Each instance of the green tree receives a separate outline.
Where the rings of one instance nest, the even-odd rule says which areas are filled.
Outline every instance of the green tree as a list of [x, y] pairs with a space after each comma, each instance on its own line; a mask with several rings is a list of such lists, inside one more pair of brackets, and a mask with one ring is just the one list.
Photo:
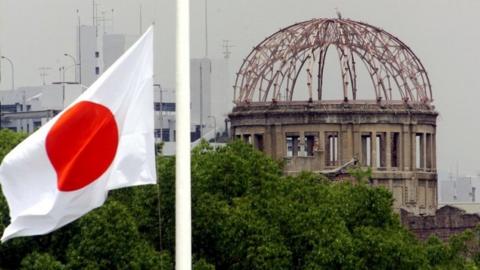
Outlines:
[[127, 207], [111, 199], [108, 203], [78, 221], [80, 229], [79, 233], [74, 236], [67, 250], [68, 268], [75, 269], [155, 269], [159, 262], [160, 255], [140, 237], [134, 217], [129, 213]]
[[[194, 150], [192, 155], [193, 249], [196, 255], [214, 263], [217, 269], [387, 269], [408, 269], [426, 267], [425, 255], [419, 242], [401, 226], [397, 215], [392, 212], [392, 195], [384, 188], [373, 188], [364, 182], [354, 185], [343, 183], [333, 183], [321, 176], [310, 173], [304, 173], [294, 177], [283, 177], [281, 163], [274, 161], [249, 146], [239, 142], [234, 142], [223, 148], [213, 149], [206, 144], [202, 144]], [[161, 217], [172, 221], [173, 216], [168, 217]], [[167, 211], [165, 215], [173, 214], [173, 211]], [[174, 163], [166, 163], [173, 167]], [[166, 171], [174, 171], [171, 167]], [[175, 176], [170, 172], [169, 177]]]
[[65, 269], [64, 265], [49, 254], [47, 253], [43, 253], [33, 252], [24, 258], [21, 262], [21, 269], [24, 270], [36, 270], [40, 269], [45, 270], [60, 270]]
[[[273, 160], [246, 144], [237, 141], [215, 150], [204, 142], [192, 151], [192, 222], [194, 269], [425, 269], [477, 269], [476, 263], [480, 262], [480, 229], [464, 232], [445, 243], [433, 237], [424, 243], [419, 242], [400, 224], [398, 216], [392, 210], [393, 197], [387, 189], [370, 186], [368, 180], [370, 172], [358, 169], [350, 172], [356, 183], [333, 182], [320, 175], [305, 172], [295, 176], [283, 176], [282, 162]], [[48, 235], [13, 239], [0, 246], [0, 269], [173, 269], [174, 262], [172, 256], [175, 252], [175, 158], [159, 156], [157, 162], [159, 184], [112, 191], [106, 204], [74, 222]], [[22, 135], [0, 130], [0, 142], [5, 141], [4, 154], [22, 139]], [[8, 209], [4, 201], [0, 200], [0, 227], [8, 224]]]

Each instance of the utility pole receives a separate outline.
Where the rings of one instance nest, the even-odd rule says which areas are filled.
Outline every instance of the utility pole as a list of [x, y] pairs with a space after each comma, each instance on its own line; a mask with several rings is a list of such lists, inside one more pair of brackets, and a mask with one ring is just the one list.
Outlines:
[[217, 142], [217, 134], [216, 129], [217, 131], [216, 122], [216, 117], [212, 115], [210, 115], [207, 117], [213, 119], [214, 123], [214, 141], [216, 145]]
[[140, 2], [139, 9], [139, 35], [142, 35], [142, 31], [143, 27], [142, 22], [143, 24], [142, 19], [143, 21], [142, 16], [142, 5]]
[[200, 138], [204, 137], [203, 136], [203, 74], [202, 63], [200, 60], [200, 73], [199, 71], [200, 77], [199, 76], [200, 82], [200, 89], [199, 87], [200, 93]]
[[160, 92], [160, 104], [159, 108], [160, 114], [160, 124], [159, 122], [160, 135], [161, 141], [165, 141], [163, 139], [163, 105], [162, 92], [164, 91], [161, 85], [162, 84], [154, 84], [154, 86], [158, 87]]
[[62, 105], [64, 109], [65, 107], [65, 67], [63, 66], [61, 67], [62, 73]]
[[4, 56], [1, 56], [1, 59], [5, 59], [6, 60], [10, 63], [11, 67], [11, 80], [12, 90], [15, 90], [14, 77], [14, 65], [12, 61], [8, 58]]
[[78, 71], [79, 81], [78, 79], [79, 84], [82, 84], [82, 80], [81, 65], [81, 58], [82, 60], [81, 51], [81, 20], [78, 8], [76, 11], [77, 12], [78, 28]]
[[79, 82], [77, 78], [77, 69], [78, 63], [74, 56], [70, 55], [72, 54], [64, 53], [64, 56], [69, 57], [71, 58], [74, 64], [75, 76], [75, 82]]
[[205, 0], [205, 8], [204, 12], [205, 28], [205, 58], [208, 57], [208, 0]]
[[114, 32], [114, 9], [111, 9], [111, 30], [113, 34]]
[[[53, 84], [57, 84], [57, 85], [61, 84], [62, 86], [62, 107], [65, 108], [65, 98], [66, 94], [65, 92], [66, 88], [66, 84], [70, 84], [68, 85], [74, 84], [82, 86], [82, 85], [77, 82], [65, 81], [65, 72], [66, 68], [63, 66], [59, 67], [60, 81], [54, 82], [51, 83]], [[70, 67], [74, 66], [73, 64], [72, 66], [68, 66]]]

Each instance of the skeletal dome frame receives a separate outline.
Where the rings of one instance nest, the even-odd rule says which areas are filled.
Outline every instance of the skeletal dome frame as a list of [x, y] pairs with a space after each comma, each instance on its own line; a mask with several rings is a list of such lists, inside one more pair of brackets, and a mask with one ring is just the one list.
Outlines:
[[[323, 75], [327, 50], [332, 47], [336, 50], [340, 64], [343, 89], [343, 101], [357, 100], [357, 65], [362, 62], [371, 78], [376, 101], [414, 103], [430, 104], [433, 100], [430, 82], [426, 70], [418, 58], [408, 46], [391, 34], [368, 24], [347, 19], [313, 19], [308, 21], [295, 24], [279, 31], [267, 38], [252, 50], [239, 69], [234, 87], [234, 102], [238, 105], [243, 103], [258, 102], [288, 102], [293, 101], [294, 93], [297, 87], [297, 83], [301, 74], [306, 77], [306, 87], [309, 101], [322, 100]], [[397, 91], [398, 95], [394, 95], [392, 91]], [[318, 76], [313, 77], [316, 70]], [[317, 80], [314, 86], [313, 79]]]

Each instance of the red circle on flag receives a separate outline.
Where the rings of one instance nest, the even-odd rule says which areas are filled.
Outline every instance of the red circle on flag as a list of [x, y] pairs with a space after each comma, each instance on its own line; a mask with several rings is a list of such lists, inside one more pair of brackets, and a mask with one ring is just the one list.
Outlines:
[[111, 111], [106, 107], [102, 105], [88, 101], [81, 101], [73, 106], [63, 113], [49, 131], [46, 138], [46, 149], [48, 157], [54, 168], [57, 174], [57, 186], [60, 191], [74, 191], [82, 188], [93, 182], [101, 176], [108, 168], [111, 164], [115, 156], [118, 145], [118, 128], [114, 117]]

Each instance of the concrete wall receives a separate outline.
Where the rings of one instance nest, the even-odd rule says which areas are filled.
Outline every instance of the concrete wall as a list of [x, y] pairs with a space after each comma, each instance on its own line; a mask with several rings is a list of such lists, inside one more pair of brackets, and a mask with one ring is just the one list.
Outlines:
[[104, 63], [103, 71], [107, 70], [126, 50], [126, 39], [125, 35], [121, 34], [103, 34], [103, 65]]
[[405, 226], [417, 236], [417, 238], [424, 240], [428, 238], [429, 236], [434, 235], [443, 240], [447, 240], [452, 235], [462, 232], [467, 229], [474, 229], [480, 222], [480, 216], [477, 214], [467, 214], [465, 211], [455, 207], [447, 205], [437, 210], [434, 215], [420, 216], [413, 215], [413, 214], [403, 210], [401, 212], [401, 223]]
[[[410, 108], [402, 104], [392, 105], [358, 104], [345, 104], [341, 103], [335, 104], [307, 103], [263, 105], [256, 104], [237, 106], [230, 115], [232, 130], [234, 136], [252, 144], [274, 158], [286, 160], [285, 173], [297, 173], [303, 170], [318, 172], [334, 169], [355, 158], [363, 166], [372, 168], [373, 183], [390, 189], [395, 199], [394, 208], [398, 211], [402, 208], [417, 214], [427, 214], [434, 213], [437, 207], [436, 140], [436, 121], [437, 113], [425, 106]], [[368, 145], [365, 138], [371, 138]]]
[[[79, 27], [80, 35], [77, 34], [77, 39], [80, 38], [80, 42], [77, 42], [77, 55], [76, 60], [80, 59], [81, 67], [81, 84], [86, 86], [90, 86], [98, 77], [96, 73], [96, 69], [98, 61], [95, 53], [98, 51], [97, 45], [97, 41], [96, 32], [95, 26], [89, 26], [83, 25]], [[78, 54], [78, 44], [80, 44], [80, 57]]]

